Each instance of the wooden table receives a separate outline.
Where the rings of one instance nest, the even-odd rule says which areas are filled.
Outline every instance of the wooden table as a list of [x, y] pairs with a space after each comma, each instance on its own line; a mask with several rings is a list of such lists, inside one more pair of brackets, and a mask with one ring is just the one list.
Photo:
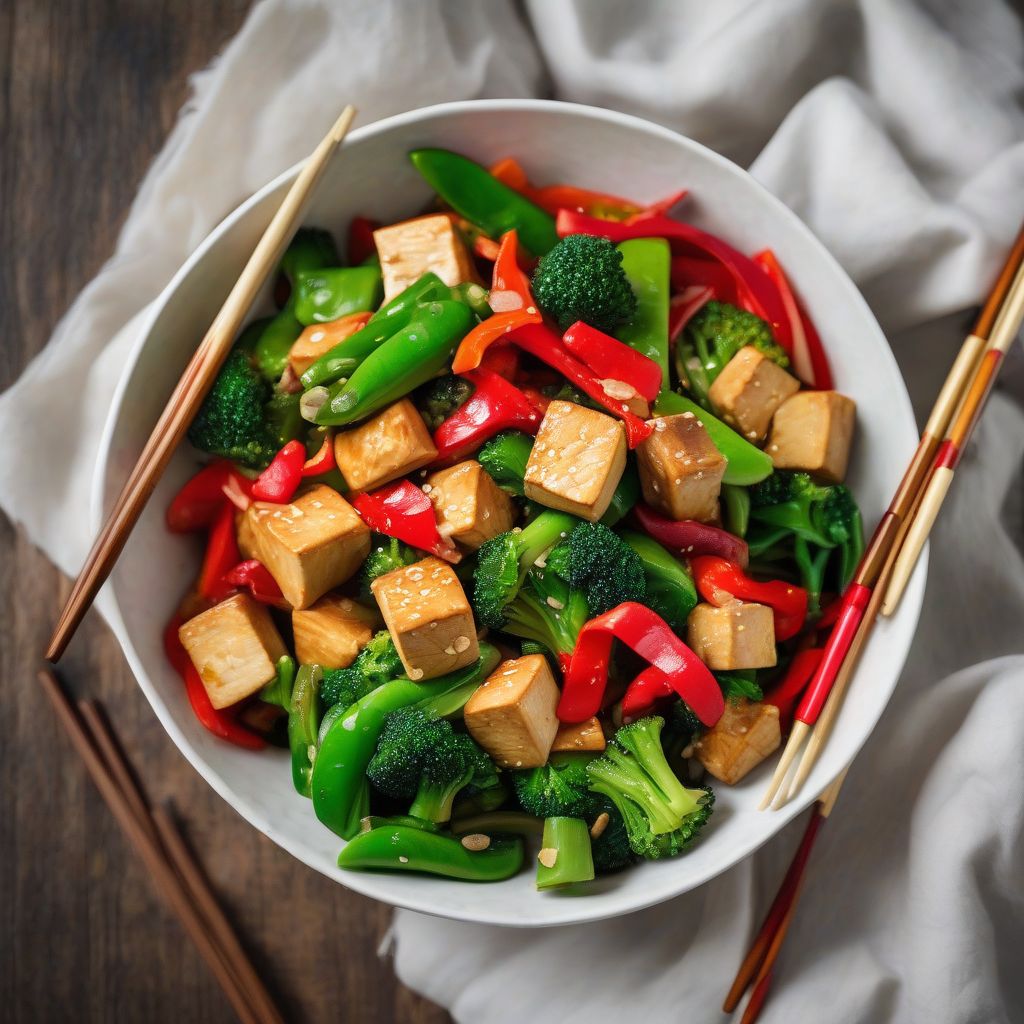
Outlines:
[[[219, 1022], [232, 1020], [230, 1008], [174, 918], [165, 912], [34, 683], [34, 669], [69, 583], [0, 516], [0, 670], [5, 698], [0, 730], [0, 1019], [29, 1022]], [[0, 391], [15, 381], [81, 288], [109, 255], [138, 183], [171, 128], [187, 94], [186, 75], [205, 65], [239, 27], [250, 4], [244, 0], [8, 0], [0, 6], [0, 231], [5, 247], [0, 278]], [[291, 1020], [443, 1023], [448, 1015], [397, 984], [388, 960], [376, 956], [390, 911], [319, 876], [264, 839], [214, 794], [171, 744], [138, 689], [113, 638], [92, 614], [61, 665], [77, 691], [102, 698], [154, 798], [171, 797], [230, 914]]]

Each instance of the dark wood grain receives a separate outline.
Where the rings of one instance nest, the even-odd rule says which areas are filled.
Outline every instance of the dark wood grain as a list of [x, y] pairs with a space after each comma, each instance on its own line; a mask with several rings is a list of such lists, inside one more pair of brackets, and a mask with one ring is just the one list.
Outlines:
[[[5, 698], [0, 733], [0, 1020], [43, 1022], [221, 1022], [233, 1019], [229, 1006], [175, 919], [166, 912], [67, 743], [34, 680], [35, 667], [69, 583], [0, 516], [0, 674]], [[110, 253], [136, 188], [187, 96], [186, 75], [206, 64], [239, 27], [250, 5], [244, 0], [2, 0], [0, 6], [0, 280], [0, 389], [9, 386], [46, 341], [56, 321]], [[135, 684], [116, 644], [95, 615], [90, 615], [61, 665], [76, 692], [102, 699], [153, 798], [171, 797], [228, 911], [290, 1020], [442, 1023], [448, 1015], [400, 987], [377, 949], [390, 917], [388, 909], [348, 892], [298, 863], [248, 826], [196, 774], [168, 740]]]

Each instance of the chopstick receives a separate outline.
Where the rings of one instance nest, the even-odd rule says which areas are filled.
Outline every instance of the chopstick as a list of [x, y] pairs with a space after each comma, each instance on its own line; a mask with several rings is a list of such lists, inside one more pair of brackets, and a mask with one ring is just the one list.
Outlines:
[[46, 651], [47, 661], [58, 661], [116, 561], [174, 451], [197, 412], [263, 284], [278, 263], [300, 222], [333, 154], [347, 134], [356, 113], [352, 106], [346, 106], [339, 118], [308, 159], [255, 248], [246, 265], [182, 375], [90, 551], [65, 604]]
[[733, 1013], [747, 989], [752, 986], [751, 995], [741, 1019], [741, 1024], [754, 1024], [763, 1008], [772, 978], [772, 972], [795, 912], [811, 853], [822, 826], [832, 811], [848, 770], [844, 770], [819, 797], [808, 821], [802, 838], [755, 940], [740, 967], [722, 1007], [725, 1013]]
[[52, 669], [40, 670], [39, 680], [97, 788], [142, 861], [168, 906], [175, 912], [221, 986], [242, 1024], [283, 1024], [284, 1019], [237, 938], [206, 879], [166, 810], [159, 808], [152, 810], [110, 725], [98, 703], [81, 701], [76, 708]]
[[[921, 502], [929, 472], [941, 449], [941, 440], [970, 387], [991, 338], [1001, 338], [1024, 264], [1024, 232], [1022, 228], [971, 332], [964, 341], [935, 402], [916, 449], [888, 507], [878, 525], [843, 597], [840, 614], [825, 646], [823, 658], [798, 707], [788, 741], [759, 807], [778, 809], [796, 794], [814, 763], [838, 707], [839, 702], [878, 613], [895, 560]], [[782, 787], [797, 756], [829, 703], [834, 709], [810, 758], [806, 754], [798, 770], [798, 779], [785, 794]], [[835, 700], [831, 698], [841, 676], [843, 681]]]

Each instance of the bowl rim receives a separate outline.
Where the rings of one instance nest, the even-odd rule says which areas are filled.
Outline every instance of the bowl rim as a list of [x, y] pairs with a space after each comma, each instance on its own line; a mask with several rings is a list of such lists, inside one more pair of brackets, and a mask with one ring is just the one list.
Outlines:
[[[560, 913], [549, 920], [495, 921], [491, 915], [466, 909], [450, 913], [430, 895], [429, 877], [422, 888], [398, 895], [385, 891], [387, 875], [326, 869], [299, 840], [294, 840], [233, 789], [223, 776], [210, 768], [174, 720], [147, 673], [124, 624], [112, 582], [104, 585], [103, 613], [118, 641], [138, 684], [166, 733], [193, 768], [237, 814], [302, 863], [353, 891], [396, 907], [444, 918], [501, 927], [546, 927], [586, 923], [630, 914], [694, 890], [748, 858], [816, 800], [817, 794], [807, 790], [772, 815], [777, 827], [763, 836], [737, 845], [735, 855], [706, 871], [694, 884], [652, 886], [648, 894], [621, 907], [604, 899], [559, 901]], [[893, 410], [894, 417], [910, 423], [916, 437], [916, 422], [905, 383], [894, 356], [870, 307], [843, 267], [801, 218], [746, 170], [705, 145], [664, 126], [638, 116], [596, 106], [544, 99], [502, 99], [457, 100], [409, 110], [365, 125], [350, 132], [347, 141], [356, 142], [439, 115], [446, 116], [482, 110], [506, 113], [553, 111], [655, 134], [710, 161], [724, 174], [741, 177], [814, 249], [853, 303], [859, 306], [880, 337], [884, 357], [901, 385], [900, 407]], [[90, 495], [90, 514], [94, 531], [102, 525], [110, 454], [126, 390], [154, 327], [186, 276], [205, 258], [225, 232], [281, 186], [295, 179], [304, 161], [299, 161], [273, 178], [229, 212], [195, 248], [143, 314], [114, 393], [101, 436]], [[908, 656], [922, 608], [929, 555], [926, 544], [898, 612], [908, 624], [908, 639], [902, 652], [892, 662], [893, 681], [886, 703], [897, 685]], [[859, 753], [877, 725], [877, 721], [855, 745], [854, 756]], [[827, 779], [830, 783], [843, 768], [839, 766]]]

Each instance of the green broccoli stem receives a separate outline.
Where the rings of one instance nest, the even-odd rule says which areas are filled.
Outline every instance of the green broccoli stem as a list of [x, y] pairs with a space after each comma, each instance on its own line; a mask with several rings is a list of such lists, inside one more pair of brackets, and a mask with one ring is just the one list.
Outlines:
[[540, 559], [543, 554], [566, 537], [576, 525], [577, 520], [570, 514], [547, 510], [521, 530], [518, 539], [518, 545], [520, 553], [519, 562], [523, 575]]
[[547, 600], [526, 587], [522, 588], [517, 597], [506, 609], [506, 620], [502, 630], [515, 636], [538, 643], [557, 655], [571, 655], [575, 648], [578, 636], [589, 615], [585, 600], [581, 593], [572, 590], [551, 572], [545, 575], [545, 590], [557, 592], [557, 597], [552, 593], [547, 594], [562, 607], [556, 609]]
[[468, 770], [461, 776], [452, 782], [445, 784], [438, 784], [425, 776], [421, 781], [409, 810], [409, 815], [439, 824], [450, 821], [452, 813], [452, 806], [456, 796], [471, 781], [472, 771]]
[[812, 546], [800, 535], [795, 535], [793, 539], [793, 554], [800, 576], [802, 585], [808, 592], [808, 617], [815, 618], [820, 614], [821, 609], [820, 600], [824, 584], [825, 574], [832, 548], [815, 548], [812, 553]]
[[594, 869], [589, 831], [586, 822], [579, 818], [565, 817], [550, 817], [545, 820], [543, 829], [542, 846], [538, 859], [536, 886], [540, 890], [589, 881], [594, 878]]
[[858, 508], [850, 518], [850, 538], [839, 547], [839, 570], [840, 590], [844, 591], [852, 580], [860, 561], [863, 556], [865, 547], [862, 518]]

